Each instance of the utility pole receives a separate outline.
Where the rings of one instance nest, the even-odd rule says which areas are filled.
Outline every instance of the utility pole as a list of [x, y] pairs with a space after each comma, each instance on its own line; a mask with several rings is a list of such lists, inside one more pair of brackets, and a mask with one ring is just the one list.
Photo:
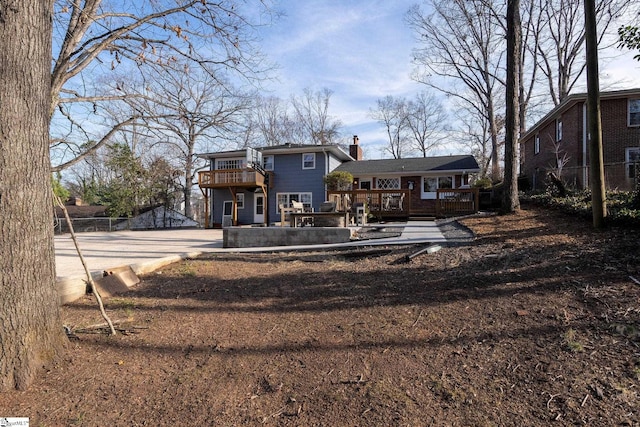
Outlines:
[[586, 67], [587, 71], [587, 126], [589, 138], [590, 178], [590, 185], [592, 196], [592, 204], [593, 224], [596, 229], [604, 226], [607, 215], [606, 196], [603, 161], [602, 134], [600, 107], [599, 78], [596, 13], [595, 0], [584, 0], [585, 14]]

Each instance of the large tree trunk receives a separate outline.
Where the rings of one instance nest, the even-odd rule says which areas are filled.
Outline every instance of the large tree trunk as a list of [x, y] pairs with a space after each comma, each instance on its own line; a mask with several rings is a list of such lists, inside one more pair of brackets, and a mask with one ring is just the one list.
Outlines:
[[52, 198], [49, 150], [49, 122], [52, 15], [53, 0], [26, 0], [14, 1], [0, 0], [0, 236], [0, 390], [23, 389], [28, 386], [42, 367], [54, 361], [62, 351], [66, 340], [60, 319], [58, 296], [55, 287], [55, 263], [53, 239]]
[[520, 0], [509, 0], [507, 6], [507, 36], [506, 105], [505, 124], [506, 128], [505, 139], [505, 167], [503, 201], [502, 208], [505, 213], [513, 213], [520, 208], [518, 196], [517, 175], [517, 150], [519, 135], [519, 97], [520, 89], [518, 64], [520, 60], [521, 37], [520, 4]]

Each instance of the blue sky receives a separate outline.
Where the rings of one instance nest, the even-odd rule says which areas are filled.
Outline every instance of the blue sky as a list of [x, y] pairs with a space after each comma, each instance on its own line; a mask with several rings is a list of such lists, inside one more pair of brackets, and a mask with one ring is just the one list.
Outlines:
[[[358, 135], [366, 158], [373, 159], [389, 156], [382, 153], [382, 147], [386, 145], [386, 137], [381, 126], [369, 117], [370, 109], [375, 108], [377, 99], [390, 95], [411, 98], [418, 92], [429, 88], [411, 80], [411, 52], [415, 44], [412, 32], [403, 18], [411, 6], [422, 2], [415, 0], [280, 0], [279, 6], [287, 14], [273, 26], [263, 32], [263, 48], [269, 59], [279, 64], [278, 81], [266, 84], [271, 94], [287, 100], [291, 95], [300, 96], [304, 88], [315, 90], [326, 88], [332, 90], [330, 113], [344, 123], [343, 131], [346, 136]], [[640, 87], [640, 63], [632, 60], [633, 53], [614, 50], [619, 59], [607, 65], [601, 65], [601, 89]], [[460, 147], [446, 146], [437, 154], [460, 154]]]
[[358, 135], [367, 158], [381, 158], [380, 146], [385, 144], [385, 137], [380, 126], [369, 117], [369, 109], [375, 108], [377, 99], [389, 95], [410, 97], [425, 87], [410, 80], [411, 62], [410, 54], [414, 44], [411, 32], [404, 20], [405, 13], [417, 1], [413, 0], [382, 1], [378, 0], [282, 0], [279, 7], [287, 14], [276, 25], [264, 32], [264, 52], [280, 66], [279, 81], [267, 85], [274, 95], [287, 100], [291, 94], [299, 96], [306, 87], [316, 90], [327, 88], [333, 91], [329, 112], [340, 119], [344, 125], [343, 131], [347, 135]]

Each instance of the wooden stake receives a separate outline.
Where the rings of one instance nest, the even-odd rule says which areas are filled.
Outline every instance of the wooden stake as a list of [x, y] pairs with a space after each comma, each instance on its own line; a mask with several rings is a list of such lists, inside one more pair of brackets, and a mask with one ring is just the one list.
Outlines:
[[110, 318], [106, 313], [101, 297], [96, 287], [81, 251], [67, 210], [59, 196], [54, 194], [55, 201], [61, 208], [64, 214], [66, 220], [69, 226], [70, 233], [75, 247], [84, 269], [93, 294], [95, 295], [98, 302], [100, 311], [103, 317], [109, 326], [112, 335], [116, 335], [116, 331]]

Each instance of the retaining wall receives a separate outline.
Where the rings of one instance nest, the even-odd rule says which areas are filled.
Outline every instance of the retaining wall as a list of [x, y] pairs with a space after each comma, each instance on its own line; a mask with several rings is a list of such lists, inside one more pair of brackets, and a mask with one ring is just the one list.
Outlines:
[[303, 227], [299, 228], [287, 227], [232, 227], [223, 229], [223, 248], [261, 247], [282, 246], [308, 245], [319, 244], [342, 243], [350, 241], [351, 235], [351, 229], [343, 227]]

